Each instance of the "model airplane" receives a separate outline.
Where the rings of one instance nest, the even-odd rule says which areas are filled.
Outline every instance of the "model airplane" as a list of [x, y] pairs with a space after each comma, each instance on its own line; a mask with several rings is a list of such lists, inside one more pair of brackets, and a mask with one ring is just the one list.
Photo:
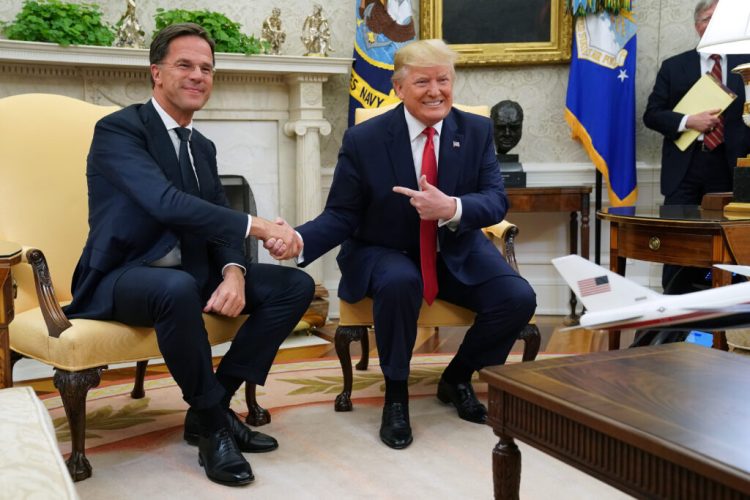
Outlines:
[[[745, 327], [750, 326], [750, 281], [679, 295], [664, 295], [633, 282], [577, 255], [570, 255], [551, 260], [553, 264], [588, 311], [580, 317], [580, 327], [592, 329], [614, 329], [645, 328], [719, 330]], [[717, 268], [750, 277], [750, 266], [716, 264]]]

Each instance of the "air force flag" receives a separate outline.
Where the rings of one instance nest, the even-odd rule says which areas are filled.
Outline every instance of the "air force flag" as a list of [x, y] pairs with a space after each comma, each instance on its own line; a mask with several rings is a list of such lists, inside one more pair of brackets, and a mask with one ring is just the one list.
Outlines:
[[623, 10], [617, 16], [604, 12], [578, 17], [576, 21], [572, 56], [566, 102], [565, 118], [572, 131], [572, 136], [581, 142], [595, 166], [607, 180], [609, 189], [609, 199], [612, 206], [634, 205], [637, 198], [637, 185], [635, 163], [635, 82], [636, 60], [636, 24], [631, 12]]

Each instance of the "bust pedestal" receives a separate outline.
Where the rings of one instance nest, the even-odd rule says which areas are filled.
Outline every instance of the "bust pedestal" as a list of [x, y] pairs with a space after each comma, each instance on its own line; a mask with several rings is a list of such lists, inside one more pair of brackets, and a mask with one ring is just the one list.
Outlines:
[[518, 160], [518, 154], [503, 154], [501, 153], [496, 155], [497, 159], [500, 164], [501, 175], [505, 186], [508, 187], [521, 188], [526, 187], [526, 174], [523, 170], [522, 165]]

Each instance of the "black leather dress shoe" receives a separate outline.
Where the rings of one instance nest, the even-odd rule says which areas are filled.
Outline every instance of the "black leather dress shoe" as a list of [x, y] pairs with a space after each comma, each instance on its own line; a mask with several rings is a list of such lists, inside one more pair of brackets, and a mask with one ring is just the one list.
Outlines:
[[249, 462], [244, 458], [227, 428], [223, 428], [207, 436], [200, 436], [198, 444], [199, 450], [199, 462], [204, 469], [209, 479], [220, 484], [231, 486], [238, 486], [247, 484], [253, 481], [254, 477]]
[[451, 404], [457, 409], [459, 417], [465, 420], [476, 423], [485, 423], [487, 419], [487, 409], [477, 398], [471, 383], [463, 383], [451, 384], [446, 382], [441, 378], [438, 385], [437, 398], [445, 404]]
[[[279, 447], [277, 440], [270, 436], [260, 432], [253, 431], [240, 421], [236, 414], [230, 408], [227, 412], [227, 417], [228, 427], [240, 451], [248, 453], [260, 453], [272, 451]], [[185, 420], [184, 429], [184, 438], [190, 445], [198, 445], [199, 438], [202, 434], [206, 434], [196, 412], [191, 409], [188, 409]]]
[[379, 434], [382, 441], [388, 446], [395, 449], [401, 449], [405, 448], [411, 444], [413, 440], [412, 433], [409, 421], [409, 412], [407, 403], [385, 403], [383, 410], [382, 419]]

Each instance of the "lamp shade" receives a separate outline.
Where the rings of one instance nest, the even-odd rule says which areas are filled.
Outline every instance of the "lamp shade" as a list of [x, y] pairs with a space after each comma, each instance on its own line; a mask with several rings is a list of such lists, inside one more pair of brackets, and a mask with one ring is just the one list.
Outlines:
[[750, 54], [750, 0], [720, 0], [717, 5], [710, 21], [697, 47], [699, 52], [717, 54]]

